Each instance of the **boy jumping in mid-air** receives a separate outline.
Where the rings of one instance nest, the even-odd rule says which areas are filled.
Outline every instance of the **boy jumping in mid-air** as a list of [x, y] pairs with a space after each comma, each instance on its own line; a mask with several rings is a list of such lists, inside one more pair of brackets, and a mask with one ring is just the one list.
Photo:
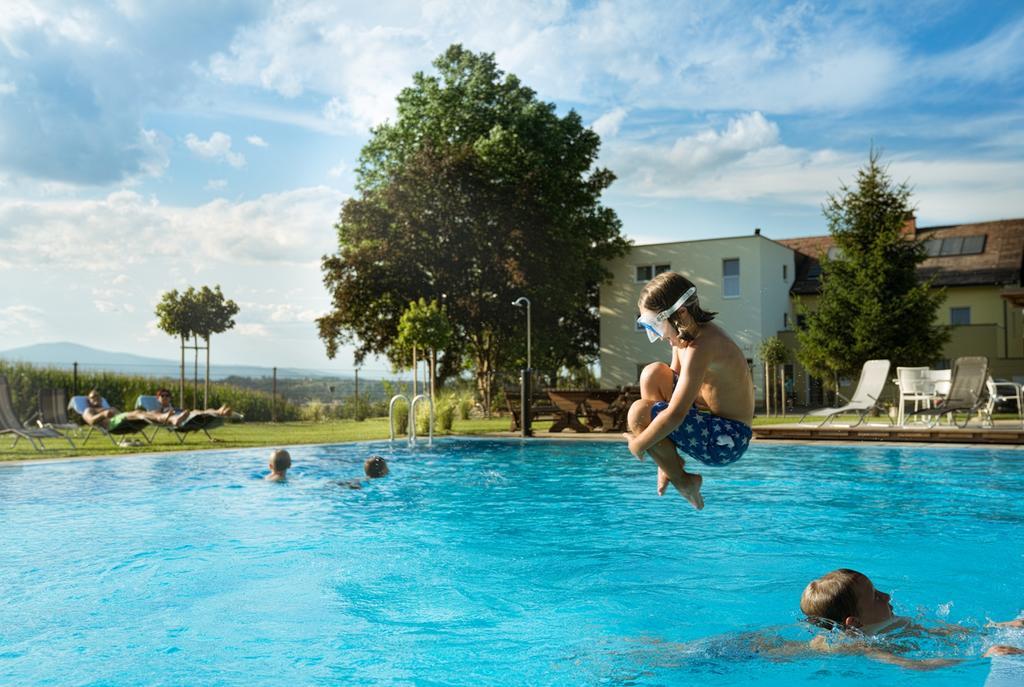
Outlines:
[[666, 271], [650, 281], [640, 294], [638, 304], [641, 314], [637, 321], [652, 342], [662, 339], [671, 344], [672, 364], [652, 363], [645, 368], [640, 378], [641, 398], [631, 406], [628, 419], [629, 450], [640, 460], [648, 452], [659, 466], [658, 493], [662, 495], [669, 482], [697, 509], [703, 509], [702, 476], [686, 472], [677, 449], [707, 465], [718, 466], [728, 465], [741, 457], [749, 445], [754, 404], [752, 380], [745, 355], [726, 333], [712, 321], [716, 313], [701, 310], [694, 284], [680, 274]]

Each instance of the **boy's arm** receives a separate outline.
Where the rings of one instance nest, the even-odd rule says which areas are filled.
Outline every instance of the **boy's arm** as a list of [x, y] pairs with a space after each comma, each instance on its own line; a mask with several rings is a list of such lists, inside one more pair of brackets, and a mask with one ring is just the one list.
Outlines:
[[816, 637], [809, 643], [812, 649], [828, 653], [838, 653], [856, 655], [862, 655], [877, 661], [913, 670], [925, 671], [953, 665], [961, 662], [957, 659], [910, 659], [880, 648], [862, 643], [847, 643], [832, 645], [821, 637]]
[[629, 451], [642, 460], [647, 450], [668, 436], [683, 420], [696, 399], [711, 358], [710, 350], [697, 345], [691, 344], [679, 353], [679, 360], [682, 370], [667, 408], [659, 414], [643, 431], [629, 439]]
[[993, 621], [988, 623], [987, 627], [1013, 628], [1024, 628], [1024, 618], [1019, 618], [1014, 620], [997, 622]]
[[678, 375], [681, 373], [682, 364], [681, 363], [681, 355], [680, 350], [673, 346], [672, 351], [672, 359], [670, 367], [673, 372]]

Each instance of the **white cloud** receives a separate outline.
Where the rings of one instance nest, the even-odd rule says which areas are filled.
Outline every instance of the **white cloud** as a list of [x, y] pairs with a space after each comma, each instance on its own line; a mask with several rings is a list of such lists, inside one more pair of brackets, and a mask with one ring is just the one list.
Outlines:
[[9, 95], [17, 93], [17, 85], [13, 82], [0, 82], [0, 95]]
[[[324, 311], [293, 303], [239, 302], [240, 307], [247, 313], [255, 312], [260, 316], [260, 320], [264, 322], [283, 323], [311, 323], [316, 319], [324, 315]], [[277, 294], [276, 290], [271, 293]]]
[[268, 337], [270, 333], [266, 326], [262, 324], [248, 323], [238, 323], [233, 331], [242, 336], [249, 337]]
[[260, 136], [252, 135], [246, 138], [246, 141], [251, 145], [258, 147], [268, 147], [269, 144]]
[[309, 264], [315, 269], [322, 255], [336, 249], [333, 225], [344, 196], [336, 190], [321, 186], [264, 195], [252, 200], [233, 202], [221, 198], [196, 207], [168, 206], [129, 190], [117, 191], [100, 200], [0, 200], [0, 254], [11, 264], [35, 271], [56, 269], [123, 272], [126, 265], [149, 263], [167, 258], [196, 269], [213, 264]]
[[209, 179], [205, 186], [205, 190], [218, 190], [222, 189], [226, 187], [228, 183], [226, 179]]
[[628, 112], [626, 108], [621, 107], [617, 107], [612, 110], [602, 115], [589, 127], [603, 139], [612, 137], [618, 134], [620, 128]]
[[27, 329], [36, 330], [41, 329], [45, 321], [45, 312], [40, 308], [27, 305], [14, 305], [0, 308], [0, 330], [4, 330], [9, 332]]
[[348, 167], [344, 160], [342, 160], [336, 165], [328, 170], [328, 175], [333, 178], [337, 178], [341, 176], [348, 168]]
[[204, 140], [192, 133], [187, 134], [185, 141], [187, 147], [193, 152], [202, 157], [210, 159], [222, 159], [232, 166], [238, 168], [244, 166], [246, 162], [243, 154], [232, 151], [231, 136], [219, 131], [212, 134], [209, 139]]

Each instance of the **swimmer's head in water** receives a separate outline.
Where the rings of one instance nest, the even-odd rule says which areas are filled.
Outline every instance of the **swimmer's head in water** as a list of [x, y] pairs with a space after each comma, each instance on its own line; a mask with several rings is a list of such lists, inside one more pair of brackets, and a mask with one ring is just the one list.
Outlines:
[[269, 463], [269, 466], [271, 470], [277, 473], [283, 473], [291, 467], [291, 458], [289, 452], [283, 449], [278, 449], [272, 452]]
[[[652, 343], [669, 335], [668, 326], [673, 327], [682, 340], [692, 340], [696, 334], [696, 328], [714, 319], [717, 313], [705, 311], [700, 307], [695, 285], [682, 275], [672, 272], [665, 272], [658, 275], [645, 286], [638, 299], [638, 307], [641, 312], [637, 322], [647, 334]], [[689, 318], [680, 317], [684, 311]]]
[[389, 472], [386, 462], [382, 456], [374, 455], [368, 458], [364, 464], [364, 470], [366, 475], [371, 478], [377, 478], [386, 476]]
[[884, 623], [894, 618], [889, 594], [876, 590], [869, 577], [850, 569], [837, 569], [809, 583], [802, 594], [800, 605], [801, 609], [811, 622], [825, 626], [832, 626], [865, 628]]

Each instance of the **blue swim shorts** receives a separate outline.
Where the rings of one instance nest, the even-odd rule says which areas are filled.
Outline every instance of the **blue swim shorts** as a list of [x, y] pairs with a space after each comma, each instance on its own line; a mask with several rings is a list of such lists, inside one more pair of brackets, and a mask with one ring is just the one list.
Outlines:
[[[751, 428], [740, 421], [719, 417], [710, 413], [699, 411], [695, 404], [689, 411], [683, 421], [668, 437], [679, 450], [707, 465], [714, 466], [726, 466], [740, 459], [748, 448], [752, 433]], [[652, 420], [668, 406], [668, 402], [660, 401], [654, 404], [651, 410]]]

